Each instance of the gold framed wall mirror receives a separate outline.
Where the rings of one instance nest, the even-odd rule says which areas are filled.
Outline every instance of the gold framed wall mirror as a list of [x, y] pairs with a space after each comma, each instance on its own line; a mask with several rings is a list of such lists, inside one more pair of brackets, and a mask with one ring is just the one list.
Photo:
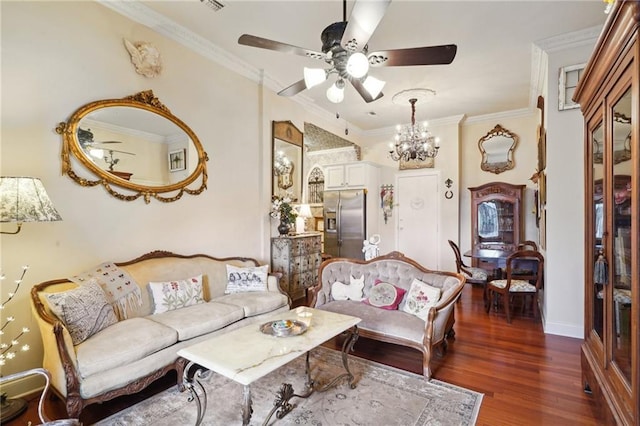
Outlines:
[[303, 132], [298, 129], [291, 121], [272, 121], [272, 196], [282, 198], [288, 197], [294, 202], [302, 202], [303, 141]]
[[[132, 201], [142, 197], [148, 204], [152, 197], [162, 202], [171, 202], [180, 199], [184, 194], [197, 195], [206, 189], [207, 177], [206, 164], [208, 157], [195, 133], [154, 96], [153, 91], [149, 90], [121, 99], [98, 100], [82, 106], [73, 113], [67, 122], [60, 122], [55, 131], [62, 136], [62, 172], [82, 186], [88, 187], [102, 185], [112, 196], [125, 201]], [[193, 188], [187, 187], [199, 179], [200, 183]]]
[[519, 139], [516, 134], [504, 128], [498, 123], [494, 128], [479, 140], [478, 145], [482, 156], [481, 165], [482, 170], [498, 174], [508, 170], [513, 169], [515, 165], [513, 155]]

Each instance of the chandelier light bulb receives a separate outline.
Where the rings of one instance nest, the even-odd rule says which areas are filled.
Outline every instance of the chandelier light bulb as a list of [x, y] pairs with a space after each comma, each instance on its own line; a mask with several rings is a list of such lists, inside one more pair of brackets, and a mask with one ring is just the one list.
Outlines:
[[367, 73], [369, 68], [369, 63], [367, 58], [364, 54], [360, 52], [352, 53], [347, 62], [346, 69], [349, 74], [350, 75], [355, 78], [360, 78], [364, 77]]

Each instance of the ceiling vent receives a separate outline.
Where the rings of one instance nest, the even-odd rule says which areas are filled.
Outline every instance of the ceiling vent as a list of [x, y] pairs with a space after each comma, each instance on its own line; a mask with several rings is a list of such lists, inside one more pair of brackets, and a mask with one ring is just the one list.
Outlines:
[[216, 12], [220, 10], [224, 7], [224, 4], [218, 1], [214, 0], [201, 0], [201, 2], [205, 4], [207, 6], [212, 9]]

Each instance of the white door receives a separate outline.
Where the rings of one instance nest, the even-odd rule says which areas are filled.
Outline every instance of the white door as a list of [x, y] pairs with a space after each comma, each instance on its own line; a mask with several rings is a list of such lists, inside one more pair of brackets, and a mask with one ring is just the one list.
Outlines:
[[440, 216], [439, 211], [439, 172], [421, 172], [417, 173], [405, 174], [397, 176], [398, 228], [397, 236], [398, 240], [398, 251], [415, 260], [427, 269], [439, 270], [439, 246], [440, 242], [439, 229]]

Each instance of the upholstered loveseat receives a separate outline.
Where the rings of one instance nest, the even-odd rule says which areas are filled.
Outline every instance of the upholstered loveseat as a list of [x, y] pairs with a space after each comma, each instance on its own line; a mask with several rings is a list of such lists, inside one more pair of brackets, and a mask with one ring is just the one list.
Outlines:
[[358, 326], [360, 336], [414, 348], [423, 352], [423, 375], [429, 380], [432, 374], [430, 363], [433, 349], [439, 347], [445, 351], [448, 337], [453, 337], [454, 306], [464, 287], [465, 279], [463, 275], [451, 272], [430, 271], [398, 252], [365, 261], [342, 258], [335, 258], [324, 261], [320, 266], [318, 284], [311, 288], [311, 299], [310, 306], [319, 309], [356, 316], [362, 319]]
[[[201, 254], [185, 256], [157, 250], [134, 260], [110, 265], [127, 279], [121, 286], [138, 285], [134, 298], [120, 304], [120, 310], [105, 306], [92, 323], [100, 330], [92, 334], [76, 324], [71, 327], [66, 315], [74, 306], [65, 296], [78, 291], [88, 291], [97, 286], [95, 281], [78, 284], [74, 278], [49, 281], [34, 286], [31, 292], [33, 310], [40, 329], [44, 350], [43, 367], [50, 372], [54, 391], [64, 400], [70, 417], [77, 417], [88, 404], [106, 401], [124, 394], [136, 393], [171, 370], [177, 370], [178, 384], [181, 385], [184, 362], [177, 354], [178, 350], [218, 334], [259, 321], [265, 316], [290, 309], [290, 298], [279, 288], [277, 276], [268, 275], [255, 259], [237, 257], [220, 259]], [[232, 278], [228, 270], [234, 266], [244, 271], [262, 270], [266, 273], [260, 276], [266, 286], [262, 291], [245, 291], [228, 294]], [[106, 293], [122, 289], [105, 290], [103, 283], [99, 283]], [[201, 289], [200, 293], [190, 291], [194, 288]], [[178, 288], [181, 293], [171, 293]], [[189, 290], [186, 294], [182, 285]]]

